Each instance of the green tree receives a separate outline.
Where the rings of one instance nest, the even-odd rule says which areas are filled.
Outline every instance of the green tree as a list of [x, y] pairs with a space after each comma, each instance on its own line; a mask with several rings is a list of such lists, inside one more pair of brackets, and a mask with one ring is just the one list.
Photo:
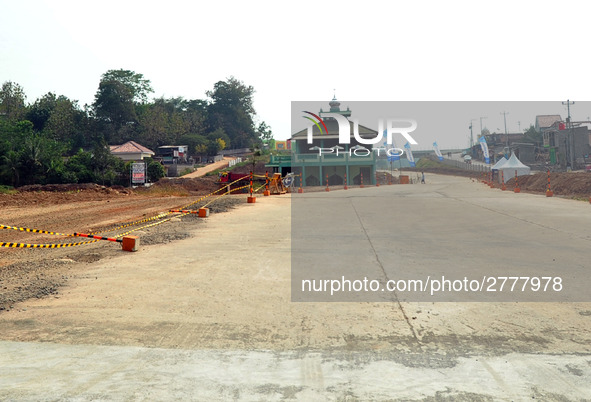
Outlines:
[[120, 69], [116, 70], [109, 70], [102, 75], [101, 82], [110, 82], [112, 81], [121, 83], [128, 88], [131, 93], [133, 102], [140, 103], [146, 103], [149, 94], [154, 92], [150, 80], [145, 79], [143, 75], [129, 70]]
[[539, 146], [540, 146], [543, 141], [543, 135], [537, 131], [533, 125], [529, 125], [531, 126], [523, 133], [525, 134], [524, 139], [525, 141], [533, 143]]
[[84, 151], [81, 148], [76, 154], [69, 158], [66, 164], [66, 169], [73, 176], [72, 182], [81, 183], [89, 183], [96, 182], [96, 177], [93, 171], [92, 160], [92, 154]]
[[156, 161], [151, 158], [147, 159], [147, 169], [148, 181], [152, 183], [156, 182], [162, 178], [165, 177], [166, 173], [164, 167], [160, 162]]
[[60, 96], [56, 101], [55, 107], [51, 113], [46, 125], [49, 134], [57, 141], [61, 141], [67, 143], [73, 142], [79, 129], [81, 121], [84, 117], [82, 112], [78, 108], [77, 103], [70, 100], [64, 96]]
[[112, 80], [104, 80], [100, 82], [98, 90], [95, 96], [94, 108], [96, 118], [108, 125], [115, 131], [128, 124], [134, 124], [137, 120], [137, 116], [135, 108], [133, 90], [127, 86], [120, 82]]
[[25, 101], [26, 97], [23, 88], [18, 84], [11, 81], [4, 82], [0, 91], [0, 116], [4, 116], [8, 121], [13, 122], [17, 121], [23, 118], [26, 112]]
[[55, 94], [48, 92], [48, 93], [37, 99], [29, 108], [26, 115], [27, 120], [32, 122], [35, 130], [39, 131], [43, 131], [47, 122], [51, 116], [56, 106], [57, 98]]
[[213, 90], [206, 93], [211, 100], [211, 102], [208, 108], [207, 125], [210, 131], [214, 131], [221, 127], [229, 137], [230, 141], [226, 144], [235, 148], [240, 148], [249, 146], [253, 140], [257, 140], [253, 121], [255, 114], [253, 103], [254, 88], [245, 84], [233, 77], [229, 77], [226, 81], [220, 81], [215, 84]]
[[272, 139], [273, 139], [273, 134], [271, 128], [263, 121], [258, 125], [257, 130], [257, 134], [261, 142], [265, 143]]
[[104, 140], [95, 145], [92, 151], [92, 166], [94, 170], [95, 176], [103, 185], [109, 185], [114, 184], [119, 174], [123, 172], [124, 164], [122, 160], [112, 155], [108, 146]]
[[15, 187], [19, 186], [20, 182], [20, 178], [21, 160], [19, 153], [11, 150], [1, 157], [2, 164], [0, 164], [0, 168], [5, 171], [5, 174], [11, 178], [11, 186]]

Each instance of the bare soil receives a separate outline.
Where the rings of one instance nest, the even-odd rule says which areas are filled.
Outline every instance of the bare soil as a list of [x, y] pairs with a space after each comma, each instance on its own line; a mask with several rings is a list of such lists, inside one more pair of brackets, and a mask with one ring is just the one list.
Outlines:
[[[188, 237], [191, 230], [203, 222], [194, 214], [177, 217], [168, 222], [147, 228], [141, 228], [157, 221], [149, 221], [123, 228], [119, 226], [153, 217], [161, 213], [187, 205], [218, 189], [218, 185], [213, 178], [163, 180], [150, 188], [133, 190], [120, 187], [106, 187], [93, 184], [69, 185], [30, 186], [20, 188], [16, 194], [0, 194], [0, 224], [12, 227], [37, 229], [66, 234], [100, 232], [102, 236], [113, 236], [140, 228], [131, 234], [139, 234], [142, 245], [165, 243]], [[0, 310], [9, 310], [14, 303], [32, 298], [39, 298], [54, 294], [67, 280], [73, 270], [77, 270], [82, 265], [118, 255], [122, 252], [119, 242], [97, 241], [93, 243], [79, 246], [53, 249], [25, 248], [0, 248]], [[68, 237], [5, 229], [0, 229], [0, 243], [49, 244], [76, 243], [90, 240], [82, 237]], [[208, 207], [211, 214], [224, 212], [245, 200], [240, 196], [219, 196], [215, 195], [190, 206], [194, 210], [215, 199]]]

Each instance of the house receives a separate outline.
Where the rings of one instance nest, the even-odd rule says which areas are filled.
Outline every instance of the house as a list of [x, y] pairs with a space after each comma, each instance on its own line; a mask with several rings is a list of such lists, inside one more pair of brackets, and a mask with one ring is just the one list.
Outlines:
[[275, 150], [285, 151], [287, 150], [291, 150], [291, 141], [289, 140], [285, 141], [281, 141], [277, 140], [276, 142], [275, 140]]
[[187, 163], [189, 158], [188, 151], [188, 145], [184, 145], [174, 146], [169, 145], [167, 146], [162, 146], [158, 147], [157, 152], [157, 156], [161, 159], [163, 164], [180, 164]]
[[535, 122], [535, 129], [540, 133], [542, 133], [548, 129], [552, 128], [555, 125], [562, 122], [562, 119], [560, 115], [537, 115]]
[[111, 154], [125, 161], [140, 161], [146, 158], [154, 156], [154, 152], [147, 148], [139, 144], [134, 141], [129, 141], [121, 145], [111, 145], [110, 150]]
[[572, 128], [566, 128], [563, 124], [557, 123], [552, 127], [547, 129], [544, 133], [544, 147], [549, 149], [550, 164], [554, 165], [557, 164], [566, 169], [576, 169], [583, 168], [589, 156], [591, 149], [589, 142], [589, 131], [586, 125], [580, 125], [574, 122]]
[[[322, 117], [322, 108], [319, 114], [326, 128], [326, 132], [322, 131], [315, 125], [311, 126], [312, 134], [312, 143], [308, 143], [308, 128], [293, 134], [290, 140], [291, 146], [291, 156], [271, 156], [271, 160], [266, 166], [283, 175], [292, 172], [298, 175], [302, 174], [302, 186], [325, 186], [328, 180], [328, 185], [360, 184], [363, 179], [364, 184], [375, 184], [377, 153], [372, 151], [372, 145], [360, 144], [354, 137], [354, 127], [351, 121], [349, 125], [350, 144], [339, 144], [339, 130], [338, 123], [335, 119], [328, 117]], [[340, 110], [340, 103], [334, 97], [329, 104], [331, 113], [337, 113], [347, 118], [351, 116], [352, 110]], [[375, 138], [378, 134], [376, 130], [358, 125], [359, 137], [365, 139]], [[319, 148], [325, 149], [332, 148], [335, 152], [320, 154]], [[299, 184], [298, 178], [295, 184]]]

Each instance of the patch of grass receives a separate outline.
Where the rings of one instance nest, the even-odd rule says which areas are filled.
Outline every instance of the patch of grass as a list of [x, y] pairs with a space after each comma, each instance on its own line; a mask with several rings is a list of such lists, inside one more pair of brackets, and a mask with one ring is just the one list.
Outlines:
[[7, 195], [15, 194], [17, 193], [17, 189], [16, 191], [12, 186], [0, 185], [0, 194], [9, 194]]
[[188, 174], [192, 173], [196, 170], [192, 168], [187, 168], [182, 171], [181, 170], [180, 176], [184, 176]]

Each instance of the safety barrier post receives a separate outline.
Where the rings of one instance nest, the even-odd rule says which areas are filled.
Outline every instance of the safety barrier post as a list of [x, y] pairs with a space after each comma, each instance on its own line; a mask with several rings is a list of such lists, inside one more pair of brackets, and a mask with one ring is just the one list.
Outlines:
[[304, 192], [302, 186], [302, 172], [300, 172], [299, 177], [299, 186], [298, 193], [302, 193]]
[[364, 188], [363, 179], [363, 175], [361, 171], [360, 176], [360, 188]]
[[348, 189], [347, 180], [347, 175], [345, 172], [344, 177], [344, 190], [347, 190]]
[[326, 174], [326, 186], [325, 191], [328, 191], [326, 192], [330, 191], [329, 187], [328, 174]]
[[198, 217], [203, 218], [208, 217], [209, 215], [209, 208], [201, 207], [203, 208], [199, 208], [198, 213]]
[[518, 180], [517, 170], [515, 170], [515, 184], [516, 182], [514, 190], [515, 193], [520, 193], [520, 190]]
[[139, 237], [129, 235], [131, 236], [124, 236], [123, 238], [122, 245], [122, 249], [123, 251], [134, 252], [138, 250], [140, 242]]
[[550, 178], [550, 172], [548, 168], [547, 175], [547, 186], [546, 197], [552, 197], [554, 193], [553, 192], [551, 189]]
[[250, 194], [248, 198], [247, 196], [247, 203], [255, 203], [256, 201], [256, 197], [253, 196], [253, 171], [250, 172], [250, 177], [249, 194]]
[[506, 191], [506, 187], [504, 179], [504, 171], [501, 171], [501, 175], [502, 185], [501, 189], [502, 191]]
[[378, 173], [377, 170], [375, 175], [376, 177], [376, 187], [379, 187], [380, 186], [379, 181]]
[[270, 196], [269, 185], [269, 178], [268, 171], [266, 171], [265, 174], [265, 190], [263, 193], [264, 196]]

